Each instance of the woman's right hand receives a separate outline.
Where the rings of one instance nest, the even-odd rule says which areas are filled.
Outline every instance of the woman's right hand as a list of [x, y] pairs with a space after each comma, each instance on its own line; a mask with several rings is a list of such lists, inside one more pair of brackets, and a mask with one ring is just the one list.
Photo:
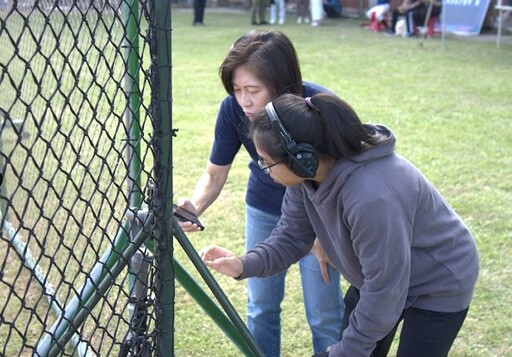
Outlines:
[[[200, 227], [196, 224], [189, 221], [179, 221], [178, 219], [178, 223], [184, 232], [194, 232], [201, 231]], [[192, 213], [197, 216], [197, 211], [194, 205], [190, 200], [191, 199], [184, 198], [186, 199], [180, 199], [179, 202], [178, 206]]]
[[232, 253], [232, 252], [222, 247], [216, 246], [209, 246], [202, 249], [199, 254], [203, 262], [208, 266], [225, 275], [235, 278], [239, 277], [243, 272], [243, 264], [240, 258]]

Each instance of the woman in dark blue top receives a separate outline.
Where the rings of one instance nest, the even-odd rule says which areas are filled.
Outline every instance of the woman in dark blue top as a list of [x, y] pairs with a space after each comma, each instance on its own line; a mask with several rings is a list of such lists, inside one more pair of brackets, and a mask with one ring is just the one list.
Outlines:
[[[249, 121], [270, 101], [285, 93], [291, 93], [307, 97], [327, 90], [320, 86], [302, 81], [298, 59], [292, 43], [281, 31], [251, 31], [235, 42], [219, 69], [219, 74], [228, 95], [221, 103], [215, 127], [215, 138], [209, 160], [204, 172], [198, 181], [191, 199], [182, 201], [181, 206], [200, 215], [214, 202], [223, 188], [235, 156], [243, 145], [251, 157], [249, 164], [250, 172], [246, 197], [246, 250], [250, 249], [268, 237], [281, 216], [281, 206], [285, 190], [284, 186], [273, 181], [258, 164], [259, 159], [252, 141], [248, 136]], [[301, 274], [306, 315], [312, 334], [314, 352], [322, 351], [339, 340], [344, 305], [341, 290], [339, 273], [331, 267], [321, 246], [317, 244], [299, 263]], [[270, 277], [248, 279], [248, 295], [247, 318], [248, 328], [267, 356], [280, 356], [280, 304], [284, 297], [285, 272]], [[181, 223], [185, 231], [195, 231], [199, 228], [191, 223]]]

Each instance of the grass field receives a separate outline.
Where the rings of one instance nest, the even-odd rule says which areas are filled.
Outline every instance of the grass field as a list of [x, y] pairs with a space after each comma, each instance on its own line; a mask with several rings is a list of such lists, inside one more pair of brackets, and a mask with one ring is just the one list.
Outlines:
[[[506, 40], [498, 50], [493, 42], [448, 35], [444, 50], [439, 36], [428, 40], [392, 38], [362, 28], [360, 19], [344, 19], [326, 22], [324, 26], [315, 28], [296, 25], [294, 14], [288, 14], [287, 23], [276, 28], [286, 33], [295, 44], [301, 64], [303, 78], [326, 86], [351, 104], [364, 122], [386, 124], [397, 135], [397, 151], [413, 162], [436, 186], [463, 218], [475, 235], [480, 255], [481, 272], [468, 318], [452, 350], [451, 356], [498, 357], [512, 356], [512, 309], [509, 304], [512, 291], [512, 247], [512, 110], [511, 43]], [[179, 129], [173, 141], [173, 182], [175, 199], [190, 196], [208, 158], [218, 106], [225, 93], [218, 76], [218, 68], [232, 43], [251, 28], [249, 12], [207, 8], [204, 27], [193, 27], [191, 10], [175, 8], [172, 15], [173, 127]], [[220, 197], [201, 218], [207, 230], [187, 236], [198, 250], [208, 244], [219, 244], [241, 254], [244, 250], [244, 197], [248, 173], [248, 155], [241, 151], [233, 165], [228, 181]], [[107, 123], [108, 133], [120, 122], [121, 97], [110, 72], [101, 72], [99, 87], [84, 87], [84, 93], [101, 103], [92, 126], [86, 125], [90, 148], [80, 160], [91, 160], [90, 171], [98, 173], [100, 187], [117, 197], [118, 187], [111, 187], [110, 181], [122, 159], [122, 151], [110, 153], [108, 145], [99, 145], [113, 139], [108, 135], [93, 134]], [[179, 357], [239, 356], [240, 352], [185, 291], [177, 285], [175, 304], [175, 355]], [[311, 338], [304, 315], [298, 267], [292, 266], [288, 272], [286, 297], [282, 307], [282, 357], [306, 357], [311, 355]], [[245, 317], [246, 284], [214, 273], [216, 279], [241, 316]], [[0, 341], [10, 341], [7, 351], [19, 349], [13, 343], [35, 343], [29, 337], [39, 335], [38, 326], [45, 321], [28, 321], [24, 336], [5, 336], [8, 325], [0, 326]], [[33, 307], [45, 313], [45, 300], [35, 295], [37, 286], [21, 293], [16, 305]], [[112, 58], [108, 52], [99, 49], [87, 54], [71, 53], [73, 61], [91, 55], [91, 63], [111, 65]], [[114, 214], [97, 191], [83, 210], [101, 207], [101, 218], [107, 220]], [[7, 273], [16, 269], [10, 256], [3, 262], [0, 299], [10, 296], [5, 284], [14, 278]], [[96, 178], [88, 177], [70, 161], [62, 150], [50, 163], [57, 165], [62, 159], [63, 169], [95, 182]], [[175, 242], [175, 258], [205, 287], [183, 250]], [[103, 236], [102, 222], [94, 226], [84, 221], [79, 239]], [[102, 122], [103, 109], [107, 98], [114, 99], [108, 122]], [[17, 93], [1, 93], [0, 106], [7, 109]], [[8, 303], [1, 316], [12, 318], [20, 308]], [[108, 330], [93, 332], [93, 339], [118, 338]], [[76, 133], [77, 124], [65, 122], [59, 133]], [[53, 103], [66, 102], [69, 118], [74, 115], [76, 108], [58, 95]], [[24, 273], [16, 283], [22, 288], [29, 284], [30, 276]], [[72, 192], [90, 198], [92, 187], [82, 184], [83, 192]], [[37, 154], [51, 146], [40, 142], [31, 150]], [[0, 52], [0, 61], [12, 56], [11, 46]], [[104, 252], [99, 246], [91, 246], [90, 259]], [[52, 135], [54, 145], [62, 141], [64, 148], [68, 141]], [[60, 68], [59, 56], [52, 55], [53, 64]], [[109, 221], [109, 228], [117, 227], [118, 221]], [[80, 120], [88, 121], [82, 107]], [[149, 98], [149, 88], [145, 88], [144, 98]], [[44, 41], [41, 53], [50, 45]], [[78, 286], [83, 282], [81, 277], [74, 282]], [[98, 160], [109, 152], [108, 160]], [[46, 198], [46, 191], [35, 193]], [[27, 177], [31, 181], [38, 181], [37, 177]], [[29, 50], [40, 57], [35, 48]], [[14, 140], [5, 133], [4, 139]], [[98, 145], [103, 151], [92, 150]], [[39, 220], [31, 214], [28, 219]], [[116, 62], [116, 70], [122, 63]]]
[[[288, 14], [287, 25], [275, 27], [285, 32], [295, 44], [301, 64], [304, 79], [325, 85], [350, 103], [365, 122], [385, 123], [397, 134], [397, 150], [416, 164], [439, 189], [471, 228], [477, 240], [481, 261], [481, 273], [468, 318], [452, 350], [451, 356], [512, 356], [512, 310], [509, 305], [512, 288], [511, 280], [512, 198], [512, 82], [510, 62], [512, 48], [509, 43], [496, 50], [495, 43], [448, 35], [444, 50], [439, 36], [425, 41], [421, 47], [419, 39], [392, 38], [360, 28], [361, 20], [347, 19], [331, 21], [318, 28], [296, 25], [294, 15]], [[174, 194], [178, 197], [189, 196], [207, 160], [213, 136], [213, 127], [219, 102], [225, 95], [217, 75], [218, 67], [232, 42], [250, 29], [248, 13], [219, 13], [206, 9], [205, 27], [191, 27], [192, 15], [189, 11], [176, 11], [173, 16], [173, 124], [181, 130], [174, 142]], [[239, 253], [243, 252], [243, 201], [248, 170], [246, 152], [241, 152], [235, 163], [225, 188], [217, 202], [201, 217], [207, 228], [204, 232], [188, 236], [198, 248], [211, 243], [223, 245]], [[236, 356], [237, 352], [188, 296], [180, 296], [178, 291], [176, 302], [176, 356]], [[283, 307], [282, 357], [309, 356], [311, 352], [310, 334], [303, 313], [300, 285], [296, 267], [291, 267], [287, 280], [287, 292]], [[214, 274], [241, 315], [245, 315], [245, 283]], [[177, 247], [176, 259], [185, 259]]]

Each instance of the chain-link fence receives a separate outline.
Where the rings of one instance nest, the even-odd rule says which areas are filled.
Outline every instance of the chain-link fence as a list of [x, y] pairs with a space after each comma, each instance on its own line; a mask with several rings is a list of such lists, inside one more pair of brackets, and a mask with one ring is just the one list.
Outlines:
[[[152, 2], [109, 0], [0, 0], [0, 172], [4, 179], [0, 187], [0, 264], [0, 356], [173, 355], [174, 301], [174, 277], [182, 284], [210, 314], [246, 355], [259, 355], [259, 351], [230, 305], [172, 217], [172, 138], [176, 131], [171, 126], [171, 7], [169, 1], [159, 0]], [[172, 257], [173, 234], [186, 249], [229, 317], [225, 317]]]

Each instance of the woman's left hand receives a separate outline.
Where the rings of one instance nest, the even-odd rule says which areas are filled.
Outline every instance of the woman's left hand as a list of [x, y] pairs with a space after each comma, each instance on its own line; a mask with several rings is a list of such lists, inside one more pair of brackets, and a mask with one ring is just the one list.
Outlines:
[[312, 254], [316, 257], [319, 263], [321, 271], [322, 276], [324, 283], [328, 284], [330, 281], [328, 266], [330, 263], [330, 261], [326, 255], [324, 250], [319, 241], [317, 237], [314, 242], [313, 246], [310, 252]]
[[232, 253], [232, 252], [222, 247], [216, 246], [209, 246], [202, 249], [199, 254], [204, 263], [208, 266], [225, 275], [236, 278], [240, 276], [243, 272], [243, 264], [240, 258]]

